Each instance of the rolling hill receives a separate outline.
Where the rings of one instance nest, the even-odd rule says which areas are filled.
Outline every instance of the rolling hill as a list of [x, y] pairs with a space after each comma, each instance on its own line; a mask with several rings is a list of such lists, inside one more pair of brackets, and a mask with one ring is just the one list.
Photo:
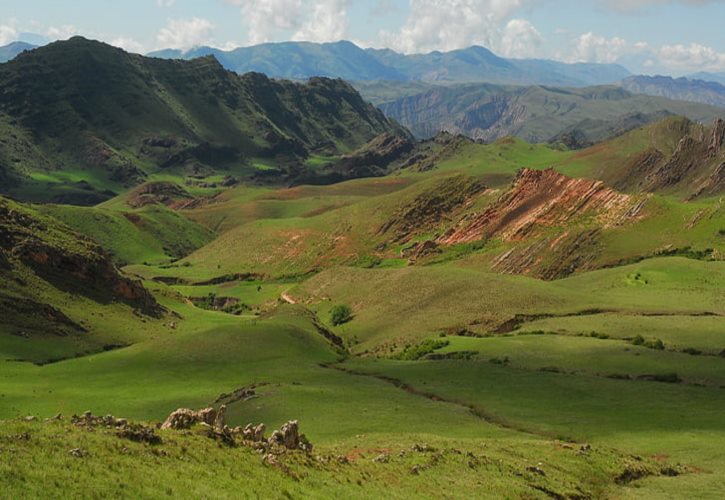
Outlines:
[[[0, 198], [0, 497], [210, 497], [467, 498], [720, 498], [725, 474], [725, 363], [725, 203], [725, 121], [702, 124], [683, 117], [665, 117], [661, 103], [709, 114], [711, 107], [631, 94], [616, 86], [585, 88], [475, 86], [441, 87], [405, 80], [403, 89], [430, 97], [416, 109], [426, 120], [447, 109], [469, 114], [465, 125], [494, 120], [497, 133], [513, 130], [555, 142], [530, 143], [518, 137], [502, 137], [488, 143], [445, 132], [418, 143], [342, 81], [317, 78], [303, 84], [229, 72], [212, 57], [173, 61], [135, 56], [96, 42], [74, 39], [22, 54], [0, 67], [0, 181], [6, 190], [33, 203]], [[171, 413], [217, 417], [168, 427], [161, 424]], [[467, 55], [515, 73], [514, 64], [479, 50]], [[617, 137], [578, 149], [563, 148], [628, 130]], [[376, 91], [379, 98], [398, 92], [388, 80]], [[312, 445], [299, 446], [299, 429]]]

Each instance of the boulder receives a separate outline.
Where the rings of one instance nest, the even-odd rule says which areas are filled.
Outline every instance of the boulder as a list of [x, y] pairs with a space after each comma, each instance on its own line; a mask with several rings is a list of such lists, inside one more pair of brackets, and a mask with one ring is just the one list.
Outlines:
[[308, 453], [312, 451], [313, 447], [304, 435], [300, 435], [299, 430], [299, 422], [296, 420], [286, 422], [279, 430], [275, 430], [267, 441], [270, 446], [275, 445], [283, 447], [289, 450], [295, 450], [299, 449]]
[[[212, 426], [216, 426], [216, 422], [218, 417], [217, 411], [210, 407], [196, 411], [186, 408], [180, 408], [171, 413], [161, 425], [161, 429], [188, 429], [196, 424], [203, 423]], [[225, 420], [222, 413], [221, 421]]]
[[251, 424], [247, 424], [243, 430], [242, 435], [245, 440], [255, 442], [263, 442], [265, 439], [264, 435], [266, 428], [265, 424], [261, 423], [255, 427]]

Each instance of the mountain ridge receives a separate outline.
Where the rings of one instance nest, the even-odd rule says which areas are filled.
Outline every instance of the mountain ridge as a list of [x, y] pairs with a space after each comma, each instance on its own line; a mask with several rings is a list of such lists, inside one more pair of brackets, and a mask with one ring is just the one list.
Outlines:
[[135, 185], [157, 172], [181, 172], [201, 178], [214, 174], [233, 175], [256, 172], [255, 158], [275, 158], [278, 164], [295, 167], [290, 175], [306, 171], [305, 160], [312, 154], [340, 154], [354, 151], [382, 133], [408, 133], [362, 99], [355, 89], [340, 79], [313, 78], [303, 84], [273, 79], [258, 73], [238, 74], [225, 70], [213, 56], [186, 61], [161, 60], [128, 53], [108, 45], [78, 37], [24, 53], [0, 67], [0, 84], [5, 89], [0, 98], [0, 126], [7, 132], [0, 146], [0, 176], [20, 184], [41, 176], [56, 176], [81, 169], [92, 174], [82, 176], [86, 185], [77, 186], [92, 205], [109, 197], [105, 190]]
[[630, 75], [629, 71], [617, 64], [576, 63], [570, 64], [549, 60], [525, 59], [506, 59], [498, 56], [484, 47], [476, 46], [444, 52], [435, 51], [424, 54], [402, 54], [389, 49], [363, 49], [351, 42], [343, 41], [327, 43], [297, 42], [268, 43], [226, 51], [210, 47], [198, 47], [185, 51], [165, 49], [148, 53], [152, 57], [188, 59], [205, 55], [214, 55], [228, 69], [236, 72], [259, 71], [274, 77], [301, 79], [317, 76], [333, 76], [351, 80], [425, 81], [454, 83], [478, 81], [505, 84], [537, 84], [583, 86], [616, 82]]
[[[419, 138], [431, 137], [442, 131], [460, 133], [479, 140], [490, 141], [507, 136], [517, 136], [529, 142], [560, 142], [569, 147], [580, 148], [613, 137], [633, 128], [653, 122], [670, 115], [683, 115], [695, 120], [708, 122], [725, 115], [725, 109], [703, 104], [671, 100], [663, 97], [636, 95], [615, 85], [580, 88], [566, 88], [546, 86], [503, 86], [491, 84], [468, 84], [452, 86], [438, 86], [422, 92], [395, 98], [388, 102], [379, 103], [379, 107], [390, 117], [405, 125]], [[375, 93], [375, 86], [360, 86], [365, 93]]]
[[666, 97], [672, 99], [708, 104], [725, 108], [725, 85], [714, 81], [682, 77], [676, 78], [661, 75], [651, 76], [638, 75], [626, 78], [619, 84], [625, 89], [634, 93]]

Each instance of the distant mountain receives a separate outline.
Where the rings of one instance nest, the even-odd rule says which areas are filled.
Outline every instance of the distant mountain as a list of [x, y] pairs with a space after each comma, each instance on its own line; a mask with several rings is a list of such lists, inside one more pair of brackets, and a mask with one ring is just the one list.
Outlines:
[[690, 79], [694, 79], [715, 82], [725, 85], [725, 72], [720, 73], [704, 72], [698, 72], [686, 76]]
[[[615, 136], [635, 127], [661, 119], [669, 115], [683, 115], [697, 121], [711, 121], [718, 117], [725, 117], [725, 109], [698, 103], [692, 103], [651, 96], [635, 95], [617, 86], [601, 86], [575, 89], [540, 86], [519, 87], [484, 84], [435, 87], [425, 92], [406, 96], [378, 105], [387, 115], [405, 125], [419, 138], [431, 137], [442, 131], [463, 134], [476, 139], [490, 141], [506, 136], [517, 136], [534, 143], [551, 141], [562, 142], [571, 147], [582, 147]], [[373, 92], [369, 86], [365, 92]]]
[[406, 80], [406, 76], [394, 68], [386, 66], [377, 60], [372, 53], [364, 50], [349, 42], [325, 43], [321, 44], [305, 42], [285, 42], [281, 43], [269, 43], [227, 51], [206, 47], [198, 47], [185, 52], [166, 50], [149, 53], [151, 57], [192, 59], [197, 57], [214, 55], [225, 68], [239, 73], [258, 72], [274, 77], [293, 79], [305, 79], [315, 76], [342, 78], [348, 80]]
[[0, 47], [0, 64], [13, 59], [19, 54], [25, 51], [34, 49], [37, 46], [24, 42], [17, 41], [19, 42], [13, 42], [7, 45]]
[[716, 82], [697, 79], [679, 78], [673, 78], [666, 76], [635, 76], [624, 79], [620, 86], [629, 91], [635, 93], [666, 97], [672, 99], [703, 103], [717, 106], [725, 107], [725, 86]]
[[526, 59], [506, 59], [497, 56], [486, 48], [475, 46], [454, 51], [407, 55], [398, 53], [389, 49], [363, 49], [348, 41], [331, 43], [290, 42], [270, 43], [224, 51], [208, 47], [200, 47], [184, 52], [168, 49], [150, 53], [151, 57], [191, 59], [198, 56], [214, 55], [226, 69], [242, 73], [252, 71], [262, 72], [271, 77], [305, 79], [314, 76], [326, 76], [358, 81], [381, 80], [449, 83], [480, 82], [527, 85], [535, 84], [575, 86], [586, 86], [613, 83], [631, 75], [623, 66], [612, 64], [568, 64], [554, 61]]
[[78, 37], [41, 47], [0, 66], [0, 175], [2, 190], [20, 198], [92, 204], [114, 195], [114, 191], [137, 184], [160, 172], [198, 179], [220, 174], [255, 175], [259, 159], [269, 158], [277, 169], [263, 168], [264, 177], [287, 183], [300, 174], [309, 176], [304, 161], [310, 154], [337, 155], [357, 150], [381, 134], [407, 134], [343, 81], [316, 77], [303, 84], [286, 81], [274, 81], [259, 73], [240, 75], [225, 70], [212, 56], [185, 61], [152, 59], [128, 53], [105, 44]]

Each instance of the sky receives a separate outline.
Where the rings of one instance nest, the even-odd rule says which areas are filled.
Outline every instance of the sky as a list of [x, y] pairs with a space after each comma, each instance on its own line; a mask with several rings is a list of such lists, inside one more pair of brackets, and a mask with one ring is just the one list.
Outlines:
[[0, 46], [19, 39], [37, 43], [80, 35], [107, 42], [133, 52], [144, 53], [163, 48], [189, 49], [194, 46], [207, 45], [225, 49], [273, 41], [302, 40], [318, 42], [350, 40], [363, 47], [390, 48], [403, 53], [424, 53], [436, 50], [445, 51], [476, 45], [485, 46], [501, 56], [515, 58], [542, 58], [573, 62], [620, 63], [634, 73], [682, 75], [700, 71], [725, 72], [725, 0], [202, 0], [2, 0], [0, 7]]

